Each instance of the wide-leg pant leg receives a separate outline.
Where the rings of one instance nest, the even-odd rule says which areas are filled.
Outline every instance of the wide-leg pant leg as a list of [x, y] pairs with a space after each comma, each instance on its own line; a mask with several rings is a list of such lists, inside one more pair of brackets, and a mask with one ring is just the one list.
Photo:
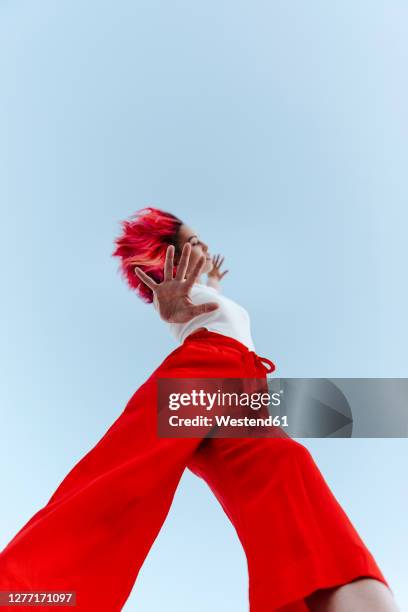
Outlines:
[[341, 585], [363, 576], [375, 578], [389, 586], [372, 555], [330, 489], [308, 449], [297, 441], [285, 436], [273, 438], [249, 438], [235, 439], [211, 438], [204, 440], [188, 463], [189, 469], [207, 482], [235, 527], [246, 554], [248, 566], [250, 612], [270, 612], [281, 608], [288, 612], [299, 612], [308, 610], [303, 598], [318, 589]]
[[119, 611], [128, 597], [141, 567], [167, 515], [177, 487], [188, 460], [203, 438], [159, 438], [156, 431], [157, 415], [157, 377], [204, 376], [239, 376], [241, 364], [229, 356], [227, 364], [223, 355], [208, 345], [202, 348], [182, 346], [172, 353], [134, 394], [121, 414], [98, 442], [69, 472], [49, 500], [19, 531], [0, 554], [0, 591], [76, 591], [77, 612], [89, 612], [93, 610], [112, 612]]

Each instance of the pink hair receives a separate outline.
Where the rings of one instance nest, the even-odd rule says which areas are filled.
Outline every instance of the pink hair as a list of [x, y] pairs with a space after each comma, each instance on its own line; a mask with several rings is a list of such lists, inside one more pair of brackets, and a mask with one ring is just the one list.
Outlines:
[[141, 281], [134, 271], [136, 265], [157, 282], [163, 282], [163, 269], [167, 247], [172, 243], [177, 248], [177, 237], [179, 229], [183, 222], [173, 214], [151, 207], [144, 207], [132, 215], [129, 220], [120, 222], [123, 230], [121, 235], [115, 239], [116, 249], [111, 255], [121, 257], [119, 270], [131, 288], [135, 289], [141, 299], [150, 304], [153, 300], [153, 291]]

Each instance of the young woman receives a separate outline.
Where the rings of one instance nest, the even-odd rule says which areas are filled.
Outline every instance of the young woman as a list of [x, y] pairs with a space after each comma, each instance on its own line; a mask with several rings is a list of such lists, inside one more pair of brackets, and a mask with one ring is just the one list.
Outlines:
[[[74, 592], [77, 611], [120, 611], [131, 591], [141, 567], [169, 511], [178, 483], [186, 467], [207, 482], [235, 527], [248, 561], [250, 612], [299, 612], [306, 610], [337, 612], [389, 612], [397, 610], [392, 592], [377, 563], [328, 486], [307, 448], [285, 435], [267, 438], [159, 437], [157, 433], [157, 384], [160, 378], [264, 378], [276, 368], [272, 361], [256, 354], [251, 336], [249, 315], [244, 308], [221, 293], [220, 282], [227, 271], [221, 272], [223, 258], [210, 256], [207, 245], [193, 229], [168, 212], [149, 207], [139, 211], [124, 224], [113, 255], [121, 259], [121, 271], [132, 289], [147, 303], [152, 303], [180, 344], [132, 395], [125, 408], [96, 445], [72, 468], [46, 504], [19, 531], [0, 554], [0, 591], [51, 591]], [[201, 283], [201, 275], [207, 274], [207, 284]]]

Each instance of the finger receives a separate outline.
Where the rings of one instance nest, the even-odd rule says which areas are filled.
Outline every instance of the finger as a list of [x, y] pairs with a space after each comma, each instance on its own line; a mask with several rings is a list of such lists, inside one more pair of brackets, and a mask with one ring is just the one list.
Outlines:
[[211, 312], [219, 308], [219, 304], [214, 302], [209, 302], [202, 304], [193, 306], [189, 308], [188, 309], [187, 313], [193, 317], [198, 316], [198, 315], [206, 313]]
[[222, 257], [221, 261], [219, 262], [219, 266], [221, 266], [224, 261], [225, 257]]
[[205, 262], [205, 257], [201, 256], [198, 260], [193, 269], [187, 278], [186, 282], [186, 286], [188, 290], [190, 289], [196, 280], [199, 276], [204, 266]]
[[185, 275], [188, 265], [190, 257], [191, 249], [191, 243], [186, 242], [183, 247], [181, 257], [178, 265], [176, 274], [175, 279], [180, 280], [184, 280]]
[[138, 267], [135, 267], [135, 273], [140, 279], [143, 282], [153, 291], [155, 291], [155, 290], [158, 285], [158, 284], [142, 270]]
[[217, 267], [218, 267], [218, 263], [219, 255], [217, 254], [214, 258], [214, 266]]
[[227, 270], [223, 272], [220, 277], [220, 281], [229, 271], [230, 270]]
[[173, 278], [174, 255], [174, 245], [169, 245], [167, 248], [166, 252], [164, 268], [164, 281], [172, 280]]

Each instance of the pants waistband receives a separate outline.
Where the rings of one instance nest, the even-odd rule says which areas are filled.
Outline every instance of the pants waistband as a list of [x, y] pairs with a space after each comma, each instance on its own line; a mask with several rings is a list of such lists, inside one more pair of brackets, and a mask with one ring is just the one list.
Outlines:
[[191, 342], [201, 342], [231, 347], [239, 351], [242, 355], [243, 361], [247, 363], [253, 363], [262, 367], [269, 373], [273, 372], [276, 368], [275, 364], [268, 358], [259, 356], [256, 352], [251, 350], [244, 344], [232, 337], [216, 332], [204, 329], [192, 333], [185, 338], [183, 344], [185, 345]]

